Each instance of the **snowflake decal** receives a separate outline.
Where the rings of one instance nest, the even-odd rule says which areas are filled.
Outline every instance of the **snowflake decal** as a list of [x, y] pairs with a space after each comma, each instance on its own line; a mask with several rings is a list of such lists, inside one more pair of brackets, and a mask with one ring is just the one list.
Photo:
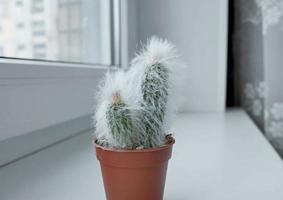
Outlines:
[[262, 116], [263, 108], [263, 102], [265, 95], [266, 87], [265, 89], [265, 84], [264, 82], [260, 82], [260, 83], [256, 85], [251, 83], [246, 83], [244, 89], [244, 106], [249, 113], [254, 117], [258, 117]]

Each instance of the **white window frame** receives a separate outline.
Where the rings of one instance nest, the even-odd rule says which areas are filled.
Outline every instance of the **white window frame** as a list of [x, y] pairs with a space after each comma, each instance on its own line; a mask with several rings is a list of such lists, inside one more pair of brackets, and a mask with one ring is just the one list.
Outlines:
[[[128, 61], [127, 34], [120, 30], [127, 28], [127, 5], [127, 0], [113, 0], [113, 5], [118, 5], [119, 10], [114, 11], [111, 17], [112, 22], [117, 23], [117, 17], [120, 21], [119, 26], [114, 26], [112, 30], [116, 34], [111, 34], [112, 52], [111, 61], [111, 65], [95, 64], [87, 64], [46, 61], [40, 61], [25, 59], [0, 58], [0, 131], [3, 135], [0, 134], [0, 150], [1, 144], [6, 143], [2, 147], [7, 152], [11, 152], [2, 158], [0, 155], [0, 167], [10, 162], [54, 143], [58, 141], [76, 134], [79, 132], [91, 129], [94, 126], [90, 123], [90, 118], [93, 112], [94, 96], [98, 84], [106, 71], [110, 69], [114, 69], [127, 66]], [[48, 105], [48, 98], [55, 100], [58, 94], [58, 103], [55, 110], [51, 111], [52, 106]], [[82, 102], [81, 106], [73, 109], [70, 99], [75, 98], [77, 102]], [[65, 122], [70, 130], [56, 136], [55, 132], [60, 134], [62, 126]], [[76, 90], [72, 91], [69, 88], [74, 85], [78, 90], [85, 91], [81, 97], [76, 94]], [[52, 126], [51, 130], [55, 130], [52, 136], [48, 135], [46, 129]], [[62, 93], [54, 93], [53, 89], [58, 92], [58, 87]], [[35, 110], [35, 105], [39, 106], [40, 110]], [[29, 123], [25, 122], [27, 118]], [[11, 101], [8, 100], [11, 96]], [[42, 95], [35, 95], [38, 93]]]

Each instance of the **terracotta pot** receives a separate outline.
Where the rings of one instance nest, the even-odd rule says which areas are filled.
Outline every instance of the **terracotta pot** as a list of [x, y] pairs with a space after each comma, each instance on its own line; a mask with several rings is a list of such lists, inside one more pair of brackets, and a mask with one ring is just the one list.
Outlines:
[[170, 159], [172, 151], [172, 147], [175, 142], [173, 138], [164, 146], [156, 148], [137, 150], [128, 150], [110, 149], [100, 146], [95, 143], [96, 149], [96, 154], [97, 158], [100, 162], [104, 184], [107, 200], [162, 200], [163, 196], [168, 160]]

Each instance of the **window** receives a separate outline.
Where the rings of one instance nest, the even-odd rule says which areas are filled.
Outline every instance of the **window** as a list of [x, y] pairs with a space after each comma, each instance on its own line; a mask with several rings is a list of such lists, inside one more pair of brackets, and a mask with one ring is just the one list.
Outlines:
[[22, 45], [18, 45], [18, 49], [19, 51], [23, 51], [25, 49], [25, 45], [21, 44]]
[[[117, 26], [113, 25], [113, 15], [112, 11], [118, 9], [113, 7], [119, 5], [112, 3], [117, 0], [25, 0], [23, 5], [21, 0], [15, 1], [16, 5], [20, 5], [22, 12], [19, 12], [16, 6], [10, 6], [7, 0], [0, 2], [0, 9], [8, 13], [17, 13], [17, 18], [10, 14], [5, 16], [4, 18], [0, 18], [0, 27], [2, 27], [2, 31], [0, 31], [0, 43], [3, 48], [1, 57], [27, 59], [40, 59], [44, 61], [52, 61], [78, 63], [100, 64], [107, 65], [117, 64], [117, 61], [113, 62], [113, 46], [118, 43], [117, 34], [118, 36]], [[15, 41], [25, 42], [24, 48]], [[11, 30], [10, 27], [15, 27], [22, 31]], [[25, 24], [21, 23], [23, 19]]]
[[31, 12], [34, 13], [42, 13], [44, 10], [44, 1], [42, 0], [32, 0], [31, 4], [32, 8], [31, 6]]
[[45, 36], [45, 31], [34, 31], [33, 33], [33, 37], [36, 38], [36, 37]]
[[4, 55], [3, 54], [3, 47], [0, 46], [0, 56]]
[[34, 49], [45, 49], [46, 48], [46, 44], [44, 43], [40, 43], [38, 44], [34, 44], [33, 48], [34, 46]]
[[23, 4], [23, 2], [21, 0], [17, 0], [16, 3], [17, 6], [22, 6]]
[[24, 26], [24, 24], [22, 23], [18, 23], [17, 26], [19, 29], [23, 28]]

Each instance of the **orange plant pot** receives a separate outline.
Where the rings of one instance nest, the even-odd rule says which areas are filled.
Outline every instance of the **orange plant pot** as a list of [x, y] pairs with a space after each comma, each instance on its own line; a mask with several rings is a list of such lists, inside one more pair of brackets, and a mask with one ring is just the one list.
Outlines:
[[164, 146], [156, 148], [137, 150], [129, 150], [111, 149], [100, 146], [95, 143], [97, 158], [100, 162], [103, 179], [107, 200], [162, 200], [163, 198], [164, 188], [166, 176], [168, 161], [171, 157], [173, 144], [176, 142], [172, 137], [171, 140]]

